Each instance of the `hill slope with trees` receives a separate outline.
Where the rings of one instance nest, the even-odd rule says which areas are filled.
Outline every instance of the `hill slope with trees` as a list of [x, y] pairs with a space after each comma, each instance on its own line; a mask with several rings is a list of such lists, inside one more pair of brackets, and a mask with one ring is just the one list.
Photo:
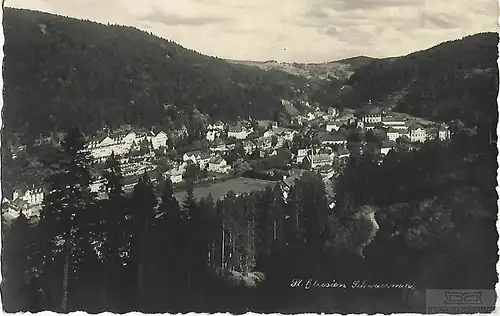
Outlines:
[[322, 63], [300, 63], [278, 62], [273, 60], [264, 62], [258, 61], [240, 61], [228, 60], [230, 63], [239, 64], [257, 67], [264, 70], [277, 70], [286, 72], [294, 75], [301, 76], [311, 81], [317, 81], [321, 82], [325, 81], [329, 82], [334, 81], [345, 81], [359, 68], [368, 64], [376, 59], [364, 56], [363, 56], [358, 56], [337, 61]]
[[291, 99], [298, 88], [304, 86], [304, 79], [280, 71], [264, 71], [254, 67], [231, 64], [219, 58], [208, 57], [166, 40], [131, 27], [111, 26], [34, 11], [5, 8], [4, 15], [5, 48], [4, 73], [5, 86], [4, 97], [5, 102], [4, 117], [6, 133], [14, 132], [30, 136], [37, 136], [52, 130], [62, 130], [72, 126], [78, 126], [86, 133], [91, 133], [105, 126], [116, 126], [124, 124], [151, 126], [164, 124], [166, 119], [166, 105], [173, 104], [182, 109], [189, 108], [194, 105], [202, 112], [218, 118], [232, 119], [239, 116], [270, 117], [277, 111], [284, 111], [280, 98]]
[[401, 57], [376, 60], [360, 68], [347, 80], [341, 100], [337, 97], [337, 104], [341, 104], [347, 107], [356, 107], [370, 99], [399, 111], [443, 121], [458, 119], [474, 125], [491, 120], [496, 123], [497, 112], [496, 99], [498, 88], [498, 76], [497, 55], [498, 33], [481, 33], [458, 40], [443, 43], [429, 49], [417, 52]]
[[[314, 65], [289, 64], [294, 68], [288, 72], [280, 64], [274, 68], [274, 62], [241, 64], [203, 55], [171, 42], [131, 27], [111, 26], [34, 11], [6, 8], [4, 16], [5, 48], [4, 77], [6, 82], [4, 94], [5, 105], [4, 112], [5, 132], [37, 137], [50, 131], [60, 131], [76, 125], [87, 134], [106, 127], [114, 127], [124, 124], [147, 127], [156, 126], [170, 128], [172, 119], [167, 106], [173, 104], [182, 110], [189, 111], [195, 106], [203, 113], [219, 119], [243, 117], [270, 118], [285, 110], [279, 99], [295, 99], [300, 93], [323, 106], [356, 107], [370, 99], [403, 112], [444, 121], [459, 119], [470, 125], [497, 120], [496, 99], [498, 84], [497, 49], [498, 37], [497, 33], [483, 33], [440, 44], [430, 49], [395, 58], [375, 59], [361, 56], [330, 63]], [[319, 78], [318, 68], [327, 75], [324, 79]], [[340, 76], [331, 76], [332, 72], [341, 72]]]

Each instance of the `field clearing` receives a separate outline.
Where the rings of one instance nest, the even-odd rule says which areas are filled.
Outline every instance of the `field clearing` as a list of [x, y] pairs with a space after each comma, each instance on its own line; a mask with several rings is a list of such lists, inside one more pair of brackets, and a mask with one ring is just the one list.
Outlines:
[[[205, 186], [199, 186], [194, 188], [194, 194], [197, 199], [208, 196], [211, 193], [214, 199], [217, 200], [223, 197], [232, 189], [235, 193], [247, 193], [258, 190], [263, 190], [269, 185], [273, 186], [275, 182], [271, 181], [257, 179], [243, 178], [233, 178], [225, 181], [216, 183], [208, 184]], [[175, 193], [175, 196], [179, 202], [182, 202], [186, 194], [185, 190]]]

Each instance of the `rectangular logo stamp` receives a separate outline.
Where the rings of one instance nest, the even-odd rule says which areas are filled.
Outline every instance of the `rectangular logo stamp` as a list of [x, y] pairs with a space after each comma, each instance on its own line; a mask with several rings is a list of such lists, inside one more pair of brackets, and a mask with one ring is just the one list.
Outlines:
[[487, 289], [458, 289], [454, 290], [448, 289], [434, 289], [430, 290], [426, 290], [426, 312], [429, 313], [464, 314], [475, 313], [490, 313], [495, 310], [496, 296], [495, 290]]

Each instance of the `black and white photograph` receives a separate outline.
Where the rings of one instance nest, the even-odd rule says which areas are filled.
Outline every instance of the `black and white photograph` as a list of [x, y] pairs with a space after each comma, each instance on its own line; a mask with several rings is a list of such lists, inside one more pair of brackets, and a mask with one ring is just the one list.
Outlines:
[[176, 313], [374, 314], [378, 313], [449, 314], [494, 313], [496, 302], [498, 248], [497, 213], [497, 164], [499, 4], [496, 0], [180, 0], [2, 0], [3, 87], [1, 148], [1, 299], [3, 312]]

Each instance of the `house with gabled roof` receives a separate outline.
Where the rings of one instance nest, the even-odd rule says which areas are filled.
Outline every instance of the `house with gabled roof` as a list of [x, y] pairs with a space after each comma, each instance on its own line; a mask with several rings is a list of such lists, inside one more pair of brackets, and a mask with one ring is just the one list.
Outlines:
[[215, 152], [225, 152], [229, 151], [229, 150], [226, 144], [222, 139], [218, 138], [217, 138], [210, 147], [210, 151]]
[[321, 176], [324, 182], [325, 181], [331, 180], [331, 178], [335, 175], [335, 171], [333, 167], [330, 165], [325, 165], [318, 168], [318, 172]]
[[343, 133], [328, 133], [320, 136], [319, 139], [322, 145], [346, 145], [347, 143], [347, 136]]
[[199, 153], [199, 154], [197, 157], [197, 163], [200, 168], [203, 169], [206, 167], [209, 161], [212, 157], [212, 156], [210, 153], [203, 151]]
[[20, 199], [26, 202], [28, 206], [41, 205], [43, 201], [44, 197], [44, 192], [43, 188], [30, 188], [32, 189], [22, 190], [18, 189], [13, 192], [13, 195], [12, 200], [14, 201], [18, 199]]
[[211, 124], [209, 124], [208, 128], [207, 126], [207, 130], [212, 131], [224, 131], [224, 130], [226, 126], [223, 122], [219, 120]]
[[161, 131], [156, 134], [157, 135], [153, 134], [147, 137], [147, 140], [150, 141], [152, 146], [155, 150], [160, 148], [161, 147], [167, 147], [168, 135], [163, 131]]
[[389, 141], [395, 141], [399, 138], [403, 136], [405, 136], [409, 137], [409, 131], [406, 129], [396, 129], [391, 127], [387, 129], [386, 134]]
[[208, 171], [220, 173], [227, 173], [231, 170], [231, 166], [227, 164], [226, 160], [219, 156], [215, 157], [213, 157], [209, 160], [208, 165]]
[[209, 141], [211, 142], [215, 141], [215, 139], [219, 138], [221, 135], [221, 131], [219, 130], [207, 130], [205, 138]]
[[269, 130], [265, 132], [264, 131], [263, 137], [270, 137], [277, 134], [275, 132], [274, 130]]
[[259, 128], [266, 129], [273, 129], [278, 128], [278, 124], [276, 121], [268, 120], [257, 120], [256, 122]]
[[272, 147], [272, 137], [270, 136], [268, 137], [261, 137], [256, 140], [257, 146], [259, 148], [263, 150], [264, 150], [268, 149]]
[[11, 219], [15, 219], [22, 214], [28, 218], [36, 216], [40, 216], [40, 211], [42, 206], [44, 195], [43, 189], [39, 188], [33, 188], [25, 191], [19, 190], [14, 191], [12, 201], [6, 201], [2, 206], [5, 211], [7, 216]]
[[15, 219], [16, 218], [22, 213], [22, 214], [26, 213], [29, 207], [28, 202], [20, 198], [17, 198], [8, 204], [7, 208], [7, 212], [11, 218]]
[[280, 127], [276, 128], [271, 131], [266, 131], [263, 136], [270, 136], [275, 135], [280, 139], [283, 141], [292, 141], [294, 136], [299, 132], [295, 130], [288, 128], [287, 128]]
[[301, 164], [301, 168], [307, 170], [316, 169], [326, 165], [331, 165], [333, 161], [330, 155], [325, 153], [321, 153], [319, 154], [310, 154], [306, 156], [303, 160]]
[[450, 138], [451, 134], [448, 126], [444, 124], [441, 124], [438, 130], [438, 136], [441, 141], [446, 140]]
[[295, 158], [296, 162], [298, 163], [302, 163], [303, 159], [308, 155], [313, 153], [314, 150], [310, 148], [300, 148], [299, 150], [298, 148], [297, 154]]
[[427, 134], [425, 129], [418, 123], [414, 123], [416, 124], [411, 125], [408, 130], [409, 132], [409, 137], [411, 142], [425, 142], [427, 139]]
[[377, 122], [379, 123], [368, 123], [364, 124], [363, 128], [367, 130], [380, 129], [384, 129], [385, 125], [384, 127], [383, 123]]
[[382, 115], [383, 111], [380, 107], [372, 105], [371, 100], [368, 101], [370, 102], [359, 109], [355, 111], [355, 115], [358, 120], [363, 122], [364, 123], [378, 123], [382, 121]]
[[240, 125], [235, 125], [237, 126], [230, 126], [228, 132], [228, 137], [234, 138], [237, 139], [245, 139], [247, 138], [249, 134], [253, 132], [253, 130], [252, 128], [248, 128], [244, 126]]
[[337, 120], [333, 121], [330, 121], [326, 123], [325, 128], [327, 132], [338, 131], [345, 123], [341, 121]]
[[178, 183], [183, 181], [183, 176], [185, 172], [185, 170], [183, 167], [179, 166], [171, 169], [162, 174], [164, 175], [163, 176], [169, 179], [173, 183]]
[[252, 153], [253, 153], [256, 148], [256, 146], [254, 142], [246, 140], [242, 142], [242, 145], [246, 154], [248, 155]]
[[279, 186], [282, 192], [285, 203], [291, 189], [295, 184], [296, 181], [300, 179], [303, 173], [303, 170], [299, 170], [294, 172], [290, 172], [290, 176], [284, 176], [283, 180], [279, 182]]
[[201, 168], [203, 169], [211, 158], [211, 154], [207, 152], [201, 151], [191, 151], [193, 152], [188, 152], [183, 155], [183, 161], [193, 163], [197, 165]]
[[139, 137], [133, 132], [119, 132], [110, 135], [104, 136], [95, 137], [88, 142], [85, 150], [89, 152], [96, 160], [101, 160], [114, 154], [117, 156], [123, 155], [129, 152], [135, 143], [141, 140], [141, 137]]
[[387, 155], [391, 149], [392, 150], [395, 146], [396, 144], [395, 142], [387, 141], [383, 141], [380, 146], [380, 153], [383, 155]]
[[345, 158], [349, 158], [350, 156], [350, 152], [347, 148], [343, 147], [338, 147], [334, 153], [335, 158], [343, 159]]
[[403, 117], [393, 116], [385, 116], [387, 117], [383, 117], [382, 122], [383, 125], [387, 127], [391, 127], [395, 129], [406, 129], [407, 126], [406, 123], [407, 120]]

